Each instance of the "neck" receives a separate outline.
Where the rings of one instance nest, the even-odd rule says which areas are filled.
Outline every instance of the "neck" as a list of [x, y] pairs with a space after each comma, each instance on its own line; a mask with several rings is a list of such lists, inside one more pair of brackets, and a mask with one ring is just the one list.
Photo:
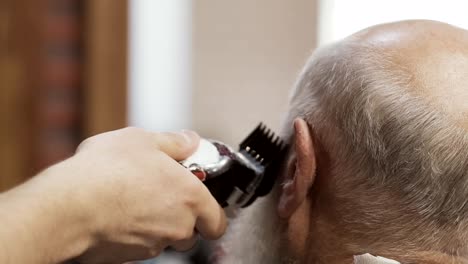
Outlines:
[[292, 262], [285, 261], [281, 253], [282, 244], [281, 239], [278, 235], [283, 225], [277, 216], [275, 202], [271, 196], [258, 201], [253, 205], [243, 210], [237, 218], [231, 223], [227, 234], [221, 243], [223, 247], [225, 254], [220, 263], [226, 264], [247, 263], [269, 263], [273, 264], [288, 263]]

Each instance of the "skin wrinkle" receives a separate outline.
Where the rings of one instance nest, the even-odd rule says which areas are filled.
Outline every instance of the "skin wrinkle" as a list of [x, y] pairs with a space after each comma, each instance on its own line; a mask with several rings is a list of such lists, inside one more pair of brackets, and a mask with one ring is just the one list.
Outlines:
[[[305, 236], [305, 249], [293, 255], [299, 263], [352, 263], [352, 256], [367, 253], [397, 260], [403, 263], [433, 264], [450, 263], [468, 263], [468, 145], [468, 134], [464, 123], [468, 118], [468, 95], [465, 88], [468, 81], [468, 32], [442, 23], [427, 21], [405, 21], [376, 26], [357, 33], [337, 43], [321, 48], [314, 52], [302, 71], [290, 98], [290, 107], [284, 134], [292, 135], [292, 120], [301, 116], [310, 126], [314, 143], [319, 142], [330, 162], [320, 162], [323, 154], [317, 155], [317, 169], [320, 170], [307, 198], [292, 217], [301, 223], [300, 217], [307, 218], [308, 225], [278, 225], [294, 234]], [[250, 236], [246, 231], [254, 218], [244, 216], [237, 220], [238, 236], [254, 243], [260, 239]], [[283, 234], [283, 241], [296, 241], [286, 233], [276, 231], [277, 235]], [[275, 195], [265, 199], [276, 203]], [[229, 246], [236, 252], [236, 242]]]

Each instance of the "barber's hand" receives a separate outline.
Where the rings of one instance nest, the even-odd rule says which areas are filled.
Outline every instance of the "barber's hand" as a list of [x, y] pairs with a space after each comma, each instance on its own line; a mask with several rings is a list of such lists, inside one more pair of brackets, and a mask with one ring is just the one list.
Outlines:
[[180, 133], [152, 133], [138, 128], [128, 128], [95, 136], [83, 142], [78, 149], [77, 154], [64, 165], [74, 173], [66, 176], [69, 183], [77, 190], [82, 207], [81, 219], [89, 219], [90, 247], [76, 259], [82, 264], [101, 263], [120, 263], [131, 260], [147, 259], [158, 255], [164, 248], [171, 246], [179, 250], [189, 250], [196, 241], [196, 230], [205, 239], [217, 239], [224, 233], [226, 226], [226, 219], [223, 211], [200, 180], [176, 162], [184, 159], [194, 152], [200, 139], [196, 133], [188, 131]]

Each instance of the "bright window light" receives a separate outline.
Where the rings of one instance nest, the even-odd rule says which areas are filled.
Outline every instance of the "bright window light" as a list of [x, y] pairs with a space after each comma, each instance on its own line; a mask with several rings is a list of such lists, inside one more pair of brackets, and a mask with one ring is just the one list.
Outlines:
[[324, 44], [341, 39], [353, 33], [370, 26], [387, 22], [410, 19], [426, 19], [435, 20], [448, 23], [457, 26], [468, 29], [468, 16], [466, 15], [468, 8], [468, 1], [452, 0], [386, 0], [352, 0], [320, 0], [319, 37], [319, 43]]
[[173, 130], [183, 128], [189, 128], [191, 124], [190, 116], [191, 104], [191, 0], [131, 0], [130, 5], [130, 28], [129, 99], [129, 121], [130, 125], [141, 127], [152, 130]]

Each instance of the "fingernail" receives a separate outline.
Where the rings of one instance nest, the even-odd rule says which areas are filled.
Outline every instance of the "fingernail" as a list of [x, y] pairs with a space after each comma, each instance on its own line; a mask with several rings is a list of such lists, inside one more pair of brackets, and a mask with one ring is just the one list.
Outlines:
[[187, 142], [189, 144], [193, 142], [198, 136], [199, 135], [195, 132], [191, 130], [188, 130], [184, 129], [180, 131], [179, 134], [181, 134]]

